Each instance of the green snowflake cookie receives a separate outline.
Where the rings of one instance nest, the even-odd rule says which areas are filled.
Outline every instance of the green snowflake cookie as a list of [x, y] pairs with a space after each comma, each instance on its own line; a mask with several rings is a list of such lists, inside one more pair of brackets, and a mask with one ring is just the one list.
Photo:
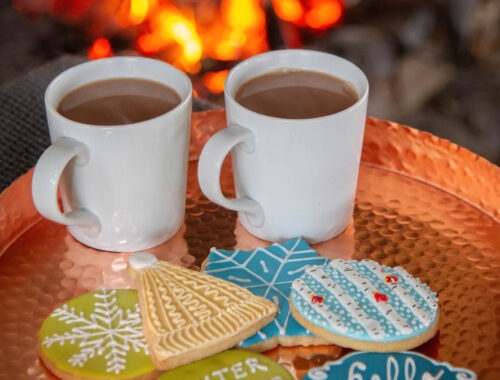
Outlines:
[[147, 374], [154, 373], [155, 369], [148, 354], [146, 342], [142, 332], [142, 323], [139, 311], [137, 292], [133, 290], [103, 290], [96, 292], [88, 293], [73, 299], [54, 310], [41, 326], [39, 338], [41, 358], [48, 368], [57, 375], [63, 378], [80, 379], [100, 379], [109, 378], [120, 379], [147, 378]]

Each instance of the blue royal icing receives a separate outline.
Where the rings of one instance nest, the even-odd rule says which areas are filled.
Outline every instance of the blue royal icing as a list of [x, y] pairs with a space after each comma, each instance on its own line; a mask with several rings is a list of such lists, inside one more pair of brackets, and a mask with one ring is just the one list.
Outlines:
[[325, 265], [309, 267], [302, 276], [292, 283], [291, 300], [295, 308], [306, 320], [331, 332], [358, 340], [384, 342], [391, 342], [410, 338], [427, 331], [437, 318], [438, 308], [436, 293], [432, 292], [429, 287], [410, 275], [401, 267], [391, 268], [370, 260], [356, 261], [348, 261], [337, 259]]
[[472, 371], [461, 368], [454, 368], [450, 364], [437, 362], [422, 355], [414, 352], [377, 353], [369, 352], [356, 352], [343, 357], [340, 361], [332, 362], [327, 362], [323, 367], [311, 369], [302, 380], [319, 380], [330, 379], [361, 380], [472, 380], [477, 380], [477, 376]]
[[279, 305], [279, 311], [274, 321], [267, 325], [254, 335], [242, 342], [239, 346], [244, 348], [270, 339], [276, 336], [314, 336], [298, 323], [290, 313], [289, 299], [290, 291], [293, 280], [299, 278], [307, 267], [311, 265], [321, 265], [329, 262], [328, 258], [320, 257], [303, 239], [294, 239], [281, 244], [274, 244], [265, 248], [258, 248], [251, 251], [228, 251], [212, 248], [204, 271], [208, 274], [229, 281], [249, 290], [255, 295], [267, 298]]

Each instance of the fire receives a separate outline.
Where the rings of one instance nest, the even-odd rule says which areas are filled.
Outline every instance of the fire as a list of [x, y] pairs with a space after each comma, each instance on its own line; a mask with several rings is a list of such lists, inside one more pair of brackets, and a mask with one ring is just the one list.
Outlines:
[[[142, 24], [143, 30], [136, 41], [137, 50], [146, 56], [159, 56], [183, 70], [194, 74], [201, 69], [200, 61], [204, 58], [209, 58], [226, 61], [248, 57], [268, 50], [265, 22], [265, 16], [262, 6], [261, 0], [222, 0], [219, 12], [214, 12], [212, 17], [201, 16], [197, 17], [196, 10], [177, 7], [171, 2], [152, 3], [156, 0], [131, 0], [127, 19], [122, 18], [125, 13], [122, 11], [118, 20], [121, 26]], [[209, 15], [211, 10], [204, 9]]]
[[[47, 1], [46, 8], [39, 7], [40, 11], [60, 17], [65, 21], [85, 27], [91, 36], [97, 36], [88, 53], [90, 59], [97, 59], [114, 55], [109, 40], [103, 37], [120, 31], [120, 37], [126, 36], [134, 41], [136, 48], [141, 54], [162, 59], [189, 73], [196, 73], [201, 70], [202, 60], [207, 60], [209, 66], [210, 60], [225, 61], [236, 61], [269, 50], [265, 8], [272, 4], [275, 14], [283, 21], [310, 32], [326, 30], [338, 24], [344, 12], [343, 0], [87, 0], [74, 2], [70, 0], [40, 0], [36, 3]], [[220, 91], [223, 81], [223, 72], [218, 72], [206, 79], [214, 91]], [[15, 5], [22, 12], [29, 13], [34, 3], [30, 0], [16, 0]]]
[[[153, 14], [149, 21], [149, 26], [150, 30], [139, 37], [136, 43], [138, 50], [145, 55], [153, 55], [170, 47], [177, 47], [176, 52], [179, 48], [180, 55], [174, 60], [171, 63], [188, 72], [197, 72], [199, 69], [199, 63], [202, 57], [202, 44], [193, 21], [174, 7], [167, 7]], [[167, 56], [167, 61], [172, 61]]]
[[301, 25], [301, 20], [302, 22], [305, 12], [305, 10], [301, 2], [297, 0], [273, 0], [273, 6], [277, 16], [284, 20], [288, 21], [295, 24]]
[[135, 25], [137, 25], [141, 23], [145, 20], [148, 13], [149, 8], [149, 4], [148, 0], [131, 0], [130, 7], [130, 14], [129, 12], [130, 21]]
[[203, 84], [212, 92], [216, 94], [223, 93], [225, 80], [230, 70], [223, 70], [216, 72], [210, 72], [203, 75], [202, 78]]
[[[181, 7], [169, 0], [113, 0], [121, 3], [116, 16], [116, 22], [122, 28], [137, 28], [136, 48], [141, 54], [160, 58], [189, 73], [197, 73], [201, 68], [201, 60], [206, 58], [224, 61], [243, 59], [268, 50], [264, 0], [219, 0], [207, 0], [197, 3], [191, 3], [192, 7]], [[344, 7], [342, 0], [272, 0], [274, 11], [278, 17], [299, 27], [314, 30], [325, 30], [336, 24], [342, 16]], [[220, 90], [220, 80], [213, 84], [214, 79], [209, 79], [212, 87], [216, 92]], [[220, 78], [223, 74], [217, 73], [213, 78]]]
[[305, 16], [305, 20], [307, 25], [311, 28], [320, 30], [322, 29], [326, 29], [332, 26], [339, 20], [342, 15], [343, 11], [343, 6], [339, 0], [311, 0], [311, 8]]
[[106, 38], [101, 37], [96, 39], [90, 48], [88, 54], [90, 59], [99, 59], [109, 57], [113, 55], [113, 51], [112, 51], [110, 43]]
[[314, 30], [325, 30], [335, 25], [340, 20], [344, 10], [344, 6], [342, 0], [309, 0], [305, 1], [295, 0], [273, 0], [273, 7], [278, 17], [300, 27], [308, 27]]

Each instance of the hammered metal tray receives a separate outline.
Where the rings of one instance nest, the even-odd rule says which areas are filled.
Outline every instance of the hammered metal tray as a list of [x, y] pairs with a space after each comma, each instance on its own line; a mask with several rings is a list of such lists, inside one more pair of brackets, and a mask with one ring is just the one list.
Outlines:
[[[368, 118], [366, 128], [353, 222], [342, 235], [330, 241], [312, 246], [321, 254], [333, 258], [373, 259], [390, 266], [400, 265], [425, 282], [439, 294], [441, 313], [439, 332], [432, 340], [416, 350], [438, 360], [474, 370], [482, 380], [498, 380], [500, 374], [500, 168], [456, 145], [431, 135], [395, 123]], [[37, 356], [37, 333], [42, 322], [54, 307], [73, 297], [102, 288], [126, 288], [133, 287], [125, 271], [129, 254], [100, 252], [81, 245], [70, 236], [64, 227], [42, 218], [36, 211], [31, 200], [30, 184], [32, 171], [21, 177], [0, 195], [0, 380], [50, 378], [39, 362]], [[201, 194], [196, 177], [196, 160], [204, 143], [217, 130], [225, 127], [225, 115], [222, 110], [193, 114], [193, 122], [185, 222], [180, 232], [168, 242], [149, 251], [163, 259], [195, 269], [199, 267], [211, 247], [249, 249], [270, 244], [249, 235], [237, 221], [236, 214], [211, 203]], [[334, 345], [314, 347], [275, 348], [265, 354], [286, 366], [295, 377], [300, 379], [308, 369], [345, 354], [347, 350]], [[225, 162], [221, 182], [227, 196], [234, 195], [230, 162]]]

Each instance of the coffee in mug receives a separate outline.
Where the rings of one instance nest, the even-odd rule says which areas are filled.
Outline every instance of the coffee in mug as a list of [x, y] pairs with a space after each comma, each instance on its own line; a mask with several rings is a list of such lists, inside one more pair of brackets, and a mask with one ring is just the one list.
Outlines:
[[59, 103], [57, 110], [61, 115], [71, 120], [81, 123], [104, 126], [125, 125], [145, 121], [159, 116], [175, 108], [181, 101], [180, 96], [172, 89], [166, 85], [153, 81], [134, 78], [115, 78], [90, 83], [76, 89], [67, 94]]
[[273, 72], [255, 77], [242, 85], [236, 92], [235, 100], [244, 107], [259, 114], [273, 117], [289, 119], [303, 119], [327, 116], [341, 111], [355, 104], [359, 97], [353, 84], [334, 76], [318, 72], [284, 68]]

